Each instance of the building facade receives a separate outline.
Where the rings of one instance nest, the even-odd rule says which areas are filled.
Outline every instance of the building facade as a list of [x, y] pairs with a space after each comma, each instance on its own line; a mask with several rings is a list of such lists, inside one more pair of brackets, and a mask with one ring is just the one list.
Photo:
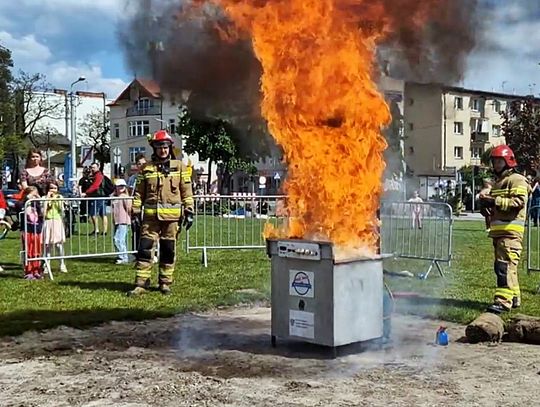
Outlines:
[[[176, 128], [180, 106], [171, 99], [161, 93], [159, 86], [155, 81], [146, 79], [136, 78], [128, 86], [113, 102], [108, 105], [110, 109], [111, 153], [111, 161], [113, 168], [113, 172], [118, 172], [120, 164], [129, 172], [134, 170], [135, 159], [137, 155], [142, 153], [149, 159], [152, 152], [147, 139], [147, 135], [164, 128], [168, 128], [174, 137], [176, 133]], [[198, 154], [181, 157], [186, 162], [191, 164], [200, 176], [202, 181], [207, 180], [207, 163], [198, 159]], [[182, 140], [177, 139], [175, 146], [175, 152], [178, 158], [182, 155]], [[215, 178], [214, 171], [211, 179]]]
[[435, 84], [406, 83], [404, 108], [405, 160], [415, 176], [451, 176], [462, 167], [470, 165], [479, 165], [482, 154], [490, 147], [506, 143], [501, 130], [502, 121], [501, 112], [505, 110], [510, 101], [525, 97], [499, 93], [479, 91], [456, 87], [451, 87]]

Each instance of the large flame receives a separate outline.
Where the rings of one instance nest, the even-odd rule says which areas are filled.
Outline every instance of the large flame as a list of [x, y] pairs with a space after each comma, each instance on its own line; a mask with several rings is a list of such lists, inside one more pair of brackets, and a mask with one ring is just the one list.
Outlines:
[[[390, 120], [389, 109], [372, 78], [374, 67], [374, 53], [377, 41], [389, 33], [392, 23], [386, 16], [387, 2], [369, 0], [210, 0], [222, 7], [238, 29], [238, 35], [249, 35], [252, 39], [255, 53], [263, 68], [262, 83], [263, 99], [261, 108], [272, 135], [283, 148], [288, 169], [287, 181], [284, 188], [288, 198], [287, 204], [291, 220], [286, 231], [281, 231], [280, 236], [330, 241], [341, 248], [375, 252], [377, 237], [377, 212], [381, 190], [381, 179], [384, 168], [383, 152], [387, 145], [380, 131]], [[425, 11], [416, 9], [417, 24]], [[230, 31], [223, 31], [224, 35], [231, 36]]]

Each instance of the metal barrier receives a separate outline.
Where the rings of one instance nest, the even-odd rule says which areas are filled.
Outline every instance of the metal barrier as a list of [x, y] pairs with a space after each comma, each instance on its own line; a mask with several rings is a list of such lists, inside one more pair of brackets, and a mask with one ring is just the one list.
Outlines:
[[527, 273], [540, 272], [540, 206], [531, 206], [528, 211], [526, 241], [526, 248], [527, 252], [526, 261]]
[[444, 276], [440, 263], [450, 264], [452, 256], [452, 229], [453, 225], [452, 214], [452, 208], [447, 203], [431, 202], [388, 202], [382, 201], [380, 208], [381, 229], [380, 227], [381, 252], [391, 254], [399, 258], [413, 259], [430, 261], [429, 269], [418, 276], [423, 279], [427, 278], [435, 265], [441, 275]]
[[202, 250], [202, 262], [207, 268], [208, 260], [208, 250], [215, 249], [257, 249], [266, 247], [263, 235], [264, 229], [267, 223], [277, 228], [281, 227], [287, 220], [284, 206], [285, 196], [269, 196], [250, 194], [222, 195], [201, 195], [195, 196], [195, 210], [194, 223], [187, 235], [186, 250]]
[[[62, 265], [64, 260], [115, 256], [127, 258], [130, 254], [136, 253], [135, 237], [130, 224], [123, 230], [127, 233], [123, 244], [121, 239], [115, 240], [115, 227], [110, 205], [115, 201], [132, 201], [134, 197], [107, 197], [65, 198], [61, 197], [52, 199], [44, 198], [30, 199], [25, 203], [21, 218], [23, 226], [22, 249], [22, 256], [25, 268], [38, 267], [44, 266], [44, 271], [53, 279], [51, 261], [60, 260]], [[46, 211], [52, 209], [55, 204], [62, 217], [53, 221], [43, 220]], [[96, 233], [89, 220], [95, 213], [100, 233]], [[65, 234], [65, 242], [61, 244], [50, 243], [58, 239], [48, 237], [55, 236], [61, 238]], [[107, 221], [107, 234], [103, 233], [103, 219]]]

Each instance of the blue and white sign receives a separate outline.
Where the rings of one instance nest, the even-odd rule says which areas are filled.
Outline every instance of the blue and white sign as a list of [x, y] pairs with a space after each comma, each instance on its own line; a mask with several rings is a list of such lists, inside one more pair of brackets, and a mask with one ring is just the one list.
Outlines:
[[290, 275], [289, 278], [289, 294], [293, 296], [297, 296], [310, 298], [314, 297], [314, 272], [295, 270], [289, 270]]

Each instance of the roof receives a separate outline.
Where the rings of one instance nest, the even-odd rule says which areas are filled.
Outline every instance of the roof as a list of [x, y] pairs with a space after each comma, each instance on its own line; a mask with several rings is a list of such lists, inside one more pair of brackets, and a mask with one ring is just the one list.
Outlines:
[[407, 84], [423, 86], [431, 86], [438, 87], [444, 92], [451, 92], [467, 94], [473, 94], [479, 96], [498, 98], [507, 100], [524, 99], [529, 97], [533, 97], [535, 101], [540, 102], [540, 98], [537, 98], [532, 95], [525, 95], [509, 94], [500, 92], [490, 91], [478, 90], [455, 86], [446, 85], [442, 83], [433, 82], [431, 83], [411, 82], [407, 82]]
[[160, 88], [158, 83], [152, 79], [135, 78], [120, 94], [115, 100], [106, 106], [112, 106], [117, 105], [119, 101], [128, 98], [130, 89], [135, 85], [139, 86], [147, 96], [157, 99], [161, 97]]

